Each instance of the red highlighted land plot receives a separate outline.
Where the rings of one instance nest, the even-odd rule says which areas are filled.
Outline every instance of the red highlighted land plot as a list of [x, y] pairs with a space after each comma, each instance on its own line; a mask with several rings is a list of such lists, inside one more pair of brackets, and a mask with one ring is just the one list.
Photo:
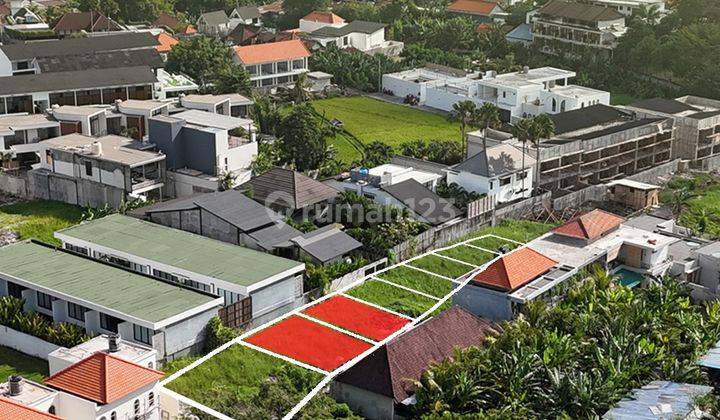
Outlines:
[[368, 343], [357, 339], [312, 321], [296, 316], [292, 316], [245, 339], [246, 342], [270, 351], [327, 371], [331, 371], [342, 365], [373, 346]]
[[376, 341], [382, 340], [403, 327], [410, 320], [343, 296], [335, 296], [303, 311], [304, 314]]

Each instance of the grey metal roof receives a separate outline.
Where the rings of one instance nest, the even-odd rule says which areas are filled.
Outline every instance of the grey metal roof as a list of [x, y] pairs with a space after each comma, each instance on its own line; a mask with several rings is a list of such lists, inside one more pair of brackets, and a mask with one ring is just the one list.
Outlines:
[[383, 190], [404, 204], [416, 214], [426, 220], [433, 225], [439, 225], [460, 216], [461, 212], [447, 200], [441, 197], [413, 179], [409, 179], [400, 183], [383, 187]]
[[164, 63], [158, 51], [152, 47], [147, 49], [131, 50], [123, 50], [85, 54], [81, 55], [44, 57], [37, 60], [41, 73], [72, 71], [125, 67], [147, 66], [154, 69], [164, 67]]
[[235, 9], [240, 17], [244, 19], [256, 19], [261, 17], [259, 10], [256, 6], [242, 6]]
[[643, 214], [643, 215], [631, 218], [627, 220], [624, 224], [628, 226], [634, 227], [651, 232], [655, 232], [660, 224], [667, 222], [668, 220], [657, 217], [651, 215]]
[[159, 42], [148, 32], [134, 32], [83, 38], [65, 38], [60, 40], [38, 41], [12, 43], [0, 46], [0, 50], [12, 61], [42, 57], [48, 57], [72, 55], [81, 55], [107, 51], [114, 51], [126, 49], [148, 48], [157, 46]]
[[612, 409], [603, 415], [603, 419], [622, 420], [663, 419], [684, 419], [694, 408], [694, 399], [698, 396], [705, 395], [712, 392], [713, 388], [708, 386], [662, 381], [654, 381], [638, 389], [634, 390], [632, 398], [621, 401]]
[[662, 98], [656, 97], [658, 98], [651, 98], [638, 101], [629, 105], [629, 107], [636, 108], [645, 109], [647, 110], [670, 114], [676, 114], [681, 112], [694, 110], [699, 111], [699, 109], [685, 103], [672, 99]]
[[720, 110], [715, 110], [713, 111], [708, 111], [695, 113], [688, 115], [688, 117], [694, 119], [699, 120], [712, 117], [719, 115], [720, 115]]
[[379, 30], [384, 29], [387, 25], [383, 23], [363, 21], [357, 20], [341, 27], [326, 26], [318, 29], [312, 32], [310, 35], [324, 37], [340, 37], [354, 33], [358, 33], [371, 34]]
[[716, 257], [720, 257], [720, 241], [716, 241], [716, 242], [711, 243], [697, 249], [696, 252], [699, 254], [707, 255], [711, 255]]
[[321, 182], [293, 170], [276, 167], [267, 172], [248, 181], [243, 186], [252, 188], [254, 199], [266, 205], [275, 205], [294, 210], [304, 208], [316, 204], [326, 202], [333, 199], [338, 195], [339, 191]]
[[[452, 167], [453, 170], [467, 172], [489, 178], [511, 173], [522, 169], [522, 160], [523, 152], [508, 144], [502, 144], [483, 150], [462, 162]], [[535, 164], [535, 159], [526, 154], [525, 159], [525, 169]]]
[[585, 22], [592, 23], [600, 21], [615, 20], [624, 18], [625, 17], [613, 8], [606, 7], [597, 5], [572, 2], [559, 0], [555, 0], [547, 4], [539, 10], [539, 14]]
[[216, 26], [229, 23], [229, 19], [227, 15], [223, 9], [218, 11], [209, 12], [201, 14], [200, 18], [204, 20], [206, 24], [212, 26]]
[[306, 252], [323, 263], [346, 254], [362, 247], [363, 244], [342, 231], [336, 225], [329, 225], [304, 234], [298, 238], [293, 239], [293, 242]]
[[582, 140], [587, 140], [601, 137], [635, 128], [653, 124], [664, 120], [664, 118], [644, 118], [638, 120], [625, 122], [625, 123], [615, 125], [602, 129], [593, 131], [572, 137]]
[[523, 23], [519, 25], [509, 32], [506, 36], [507, 41], [511, 42], [515, 41], [526, 42], [532, 42], [534, 38], [531, 29], [531, 25]]
[[248, 234], [251, 237], [262, 247], [267, 250], [271, 250], [275, 248], [280, 248], [292, 246], [291, 240], [303, 234], [300, 231], [287, 224], [282, 221], [278, 221], [278, 222], [269, 226], [252, 232]]
[[615, 121], [630, 120], [630, 115], [623, 112], [616, 108], [606, 105], [598, 104], [592, 106], [556, 114], [550, 116], [555, 125], [555, 134], [558, 135], [590, 127]]
[[64, 91], [78, 89], [88, 89], [118, 86], [146, 85], [158, 82], [155, 75], [149, 67], [145, 66], [127, 67], [61, 72], [45, 73], [30, 75], [10, 76], [0, 78], [0, 95], [15, 95], [28, 94], [36, 92], [47, 92]]

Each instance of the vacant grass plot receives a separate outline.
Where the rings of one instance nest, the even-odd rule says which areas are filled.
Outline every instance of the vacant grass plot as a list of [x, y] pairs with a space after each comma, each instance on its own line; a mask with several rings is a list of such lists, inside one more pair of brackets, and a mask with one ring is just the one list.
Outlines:
[[458, 242], [469, 239], [476, 238], [492, 234], [500, 237], [514, 240], [522, 243], [526, 243], [546, 233], [555, 226], [553, 224], [524, 220], [505, 219], [499, 225], [480, 230], [469, 235], [459, 240]]
[[354, 97], [342, 97], [313, 101], [312, 106], [327, 119], [337, 119], [343, 122], [343, 128], [352, 134], [365, 144], [375, 141], [381, 141], [392, 146], [397, 149], [401, 143], [420, 139], [425, 140], [460, 139], [460, 132], [458, 123], [449, 122], [444, 116], [405, 106], [390, 103], [366, 97], [358, 96]]
[[0, 206], [0, 230], [6, 229], [18, 234], [21, 240], [28, 239], [35, 239], [56, 245], [60, 245], [59, 241], [53, 237], [53, 233], [57, 230], [65, 228], [80, 222], [83, 214], [83, 208], [59, 202], [37, 200]]
[[[168, 388], [220, 412], [229, 414], [243, 410], [236, 405], [250, 404], [253, 397], [257, 395], [263, 382], [271, 380], [275, 373], [283, 369], [297, 369], [311, 375], [316, 375], [316, 383], [322, 379], [322, 375], [301, 368], [286, 362], [280, 359], [240, 345], [236, 343], [168, 384]], [[229, 402], [234, 407], [226, 407]]]
[[470, 242], [470, 244], [492, 251], [495, 251], [504, 246], [511, 250], [517, 248], [519, 245], [513, 242], [507, 240], [489, 236], [484, 238], [483, 238]]
[[477, 249], [470, 246], [460, 245], [446, 250], [438, 251], [437, 253], [442, 255], [469, 263], [478, 266], [480, 266], [490, 261], [494, 258], [494, 254]]
[[19, 375], [27, 379], [38, 382], [48, 375], [47, 361], [27, 355], [6, 347], [0, 347], [0, 380], [4, 381], [10, 376], [15, 375]]
[[439, 256], [430, 254], [416, 260], [408, 262], [408, 264], [440, 275], [454, 279], [460, 277], [473, 270], [475, 267], [443, 258]]
[[437, 302], [431, 299], [409, 291], [404, 290], [382, 282], [369, 280], [345, 293], [359, 299], [402, 314], [412, 317], [417, 317], [432, 307]]
[[390, 270], [381, 273], [376, 275], [384, 280], [410, 288], [440, 298], [451, 292], [453, 286], [452, 282], [405, 266], [399, 266]]

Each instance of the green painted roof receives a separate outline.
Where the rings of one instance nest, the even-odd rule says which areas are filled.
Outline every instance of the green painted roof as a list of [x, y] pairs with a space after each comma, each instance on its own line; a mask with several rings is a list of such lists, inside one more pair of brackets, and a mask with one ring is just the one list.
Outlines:
[[129, 254], [137, 256], [192, 272], [244, 286], [249, 286], [290, 269], [302, 267], [302, 263], [243, 247], [219, 241], [195, 234], [130, 217], [117, 214], [113, 214], [96, 220], [68, 228], [59, 232], [65, 235]]
[[85, 258], [30, 242], [24, 242], [0, 248], [0, 272], [41, 287], [149, 322], [155, 323], [213, 301], [213, 297], [169, 284]]

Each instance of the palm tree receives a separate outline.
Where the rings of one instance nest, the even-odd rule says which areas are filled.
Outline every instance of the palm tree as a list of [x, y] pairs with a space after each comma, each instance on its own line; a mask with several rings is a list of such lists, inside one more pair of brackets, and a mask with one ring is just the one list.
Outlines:
[[218, 177], [219, 189], [221, 191], [226, 191], [231, 189], [234, 187], [238, 177], [235, 173], [228, 171], [220, 174], [219, 179]]
[[[529, 139], [532, 120], [528, 118], [524, 118], [517, 122], [513, 128], [513, 133], [518, 140], [522, 143], [522, 171], [524, 175], [525, 172], [525, 160], [527, 143]], [[528, 176], [523, 175], [521, 189], [524, 193], [525, 187], [525, 180]]]
[[690, 199], [694, 198], [698, 195], [687, 188], [680, 188], [672, 191], [671, 201], [673, 208], [674, 213], [678, 218], [682, 212]]
[[487, 136], [487, 130], [490, 128], [497, 128], [501, 123], [499, 111], [498, 107], [491, 103], [487, 102], [475, 111], [475, 123], [479, 126], [483, 127], [483, 149], [486, 150], [487, 148], [486, 140]]
[[456, 121], [460, 123], [461, 137], [461, 141], [463, 145], [463, 149], [467, 155], [466, 136], [466, 130], [468, 126], [472, 124], [476, 116], [477, 107], [476, 107], [475, 103], [469, 100], [464, 100], [453, 104], [452, 110], [448, 118], [452, 121]]
[[540, 184], [540, 146], [543, 140], [544, 139], [548, 139], [555, 134], [555, 125], [552, 119], [546, 114], [541, 114], [532, 118], [530, 141], [532, 142], [536, 149], [536, 160], [535, 183], [536, 189]]
[[300, 73], [296, 79], [292, 94], [294, 100], [298, 103], [304, 102], [308, 100], [308, 94], [306, 90], [309, 84], [306, 73]]

